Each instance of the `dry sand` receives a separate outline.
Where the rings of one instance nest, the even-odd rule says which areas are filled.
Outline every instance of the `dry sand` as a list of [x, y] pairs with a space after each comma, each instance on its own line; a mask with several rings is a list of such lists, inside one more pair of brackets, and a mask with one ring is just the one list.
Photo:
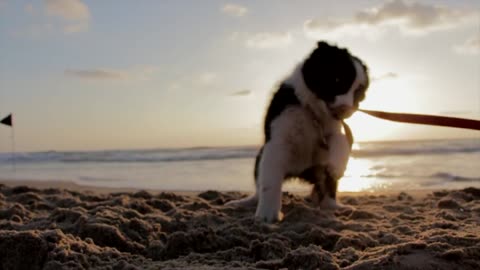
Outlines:
[[86, 191], [71, 185], [67, 188], [46, 188], [48, 182], [45, 187], [9, 186], [0, 184], [0, 269], [294, 269], [480, 269], [480, 190], [472, 188], [453, 191], [377, 194], [340, 194], [340, 202], [355, 208], [332, 212], [320, 211], [301, 195], [284, 193], [283, 200], [284, 220], [276, 224], [265, 224], [254, 220], [254, 208], [239, 209], [222, 206], [226, 202], [246, 195], [241, 193], [211, 191], [187, 194], [139, 191], [106, 193]]

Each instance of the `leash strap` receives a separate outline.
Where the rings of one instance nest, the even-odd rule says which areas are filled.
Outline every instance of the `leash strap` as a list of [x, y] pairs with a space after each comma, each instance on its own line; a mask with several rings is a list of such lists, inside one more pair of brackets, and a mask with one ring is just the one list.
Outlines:
[[357, 110], [375, 117], [387, 120], [398, 122], [408, 123], [429, 125], [450, 127], [461, 128], [467, 129], [480, 130], [480, 121], [478, 120], [457, 118], [453, 117], [438, 116], [432, 115], [411, 114], [407, 113], [395, 113], [379, 111], [367, 110], [361, 109]]

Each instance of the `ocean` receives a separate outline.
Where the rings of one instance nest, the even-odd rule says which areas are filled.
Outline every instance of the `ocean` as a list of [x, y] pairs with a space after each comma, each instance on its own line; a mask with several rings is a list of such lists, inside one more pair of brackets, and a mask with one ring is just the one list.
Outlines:
[[[0, 180], [69, 181], [82, 185], [101, 187], [127, 187], [132, 188], [177, 191], [219, 190], [224, 191], [254, 191], [253, 171], [254, 159], [259, 147], [224, 147], [220, 148], [198, 147], [200, 148], [176, 149], [109, 150], [103, 151], [74, 151], [64, 152], [56, 151], [21, 153], [0, 153]], [[340, 180], [339, 191], [366, 191], [433, 189], [457, 189], [471, 186], [480, 188], [480, 139], [463, 139], [461, 140], [446, 140], [356, 143], [344, 177]], [[294, 180], [287, 183], [284, 189], [290, 191], [308, 191], [309, 185]]]

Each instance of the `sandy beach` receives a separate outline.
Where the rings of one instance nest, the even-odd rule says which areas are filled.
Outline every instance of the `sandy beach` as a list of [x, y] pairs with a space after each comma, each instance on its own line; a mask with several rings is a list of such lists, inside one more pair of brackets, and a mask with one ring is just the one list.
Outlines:
[[[262, 269], [266, 270], [335, 269], [362, 270], [480, 270], [480, 0], [288, 1], [186, 1], [0, 0], [0, 270], [175, 270]], [[269, 223], [255, 217], [256, 206], [242, 207], [225, 204], [262, 192], [258, 217], [282, 217], [281, 221]], [[337, 207], [324, 193], [345, 207], [331, 210], [318, 207]], [[313, 182], [319, 196], [311, 200], [312, 186]], [[276, 215], [281, 198], [282, 214]]]
[[480, 189], [470, 188], [460, 190], [376, 193], [340, 193], [340, 202], [353, 208], [330, 212], [317, 209], [301, 194], [284, 193], [283, 200], [284, 221], [276, 224], [260, 223], [253, 218], [255, 208], [235, 208], [223, 206], [225, 202], [247, 195], [239, 192], [221, 192], [213, 191], [172, 193], [174, 192], [96, 189], [65, 183], [25, 183], [4, 182], [0, 187], [0, 269], [317, 269], [480, 269]]

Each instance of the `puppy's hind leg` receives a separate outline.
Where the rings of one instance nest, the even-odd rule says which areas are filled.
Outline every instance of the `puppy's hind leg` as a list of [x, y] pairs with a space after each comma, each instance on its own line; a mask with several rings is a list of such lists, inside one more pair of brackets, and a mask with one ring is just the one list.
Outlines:
[[256, 205], [258, 201], [258, 197], [257, 190], [255, 193], [247, 197], [241, 199], [230, 201], [224, 204], [227, 206], [244, 207], [252, 207]]
[[306, 171], [303, 176], [308, 182], [313, 183], [313, 187], [310, 195], [313, 203], [321, 209], [330, 210], [334, 210], [343, 208], [347, 207], [341, 204], [336, 200], [336, 196], [338, 185], [338, 180], [332, 177], [325, 166], [319, 165], [314, 167], [313, 167]]
[[314, 185], [310, 194], [310, 198], [315, 206], [319, 206], [324, 197], [326, 193], [325, 180], [326, 175], [324, 166], [320, 165], [316, 165], [309, 168], [302, 172], [299, 177], [310, 183]]
[[337, 194], [338, 184], [339, 179], [334, 178], [331, 173], [328, 167], [327, 167], [325, 171], [325, 177], [324, 181], [325, 181], [323, 186], [325, 189], [325, 193], [323, 199], [321, 200], [319, 205], [321, 209], [333, 210], [342, 209], [354, 209], [354, 207], [345, 205], [339, 202], [338, 201], [336, 197]]
[[247, 207], [251, 207], [256, 205], [258, 201], [258, 193], [259, 187], [258, 183], [259, 165], [260, 161], [262, 157], [263, 150], [263, 146], [259, 151], [256, 157], [255, 162], [254, 169], [255, 189], [256, 187], [255, 192], [254, 194], [242, 199], [236, 200], [231, 201], [226, 203], [225, 205], [232, 206]]
[[238, 200], [228, 201], [230, 202], [225, 203], [226, 206], [245, 207], [252, 207], [256, 205], [258, 201], [258, 197], [257, 193], [254, 194], [249, 196]]
[[328, 168], [325, 172], [325, 176], [323, 180], [324, 181], [322, 185], [323, 189], [323, 197], [320, 201], [319, 205], [321, 209], [326, 209], [333, 210], [340, 209], [344, 207], [343, 205], [337, 202], [336, 197], [337, 190], [338, 186], [338, 180], [334, 178], [328, 173]]

